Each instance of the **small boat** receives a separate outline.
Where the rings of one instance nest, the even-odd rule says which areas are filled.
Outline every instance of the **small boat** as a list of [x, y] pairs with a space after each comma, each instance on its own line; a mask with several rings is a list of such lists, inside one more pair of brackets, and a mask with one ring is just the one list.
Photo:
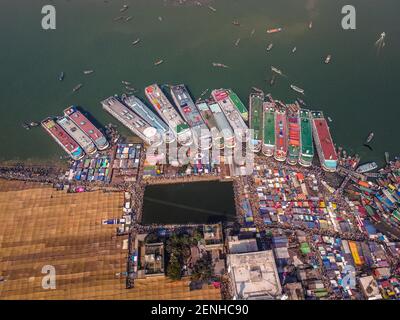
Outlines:
[[299, 93], [304, 94], [304, 89], [298, 87], [292, 84], [290, 85], [291, 89]]
[[130, 85], [131, 83], [127, 81], [122, 81], [121, 80], [122, 84], [126, 85]]
[[78, 85], [74, 87], [72, 91], [75, 92], [76, 92], [82, 88], [83, 86], [83, 84], [78, 84]]
[[273, 75], [270, 81], [270, 85], [273, 86], [275, 83], [275, 77], [276, 79], [275, 75]]
[[372, 162], [364, 164], [360, 166], [356, 169], [357, 174], [358, 173], [363, 173], [368, 172], [374, 170], [378, 168], [378, 166], [375, 162]]
[[30, 128], [30, 127], [27, 123], [23, 123], [21, 124], [24, 129], [29, 130]]
[[235, 43], [235, 46], [238, 46], [240, 42], [240, 40], [242, 39], [238, 38]]
[[312, 29], [313, 25], [313, 22], [312, 21], [310, 22], [308, 27], [310, 28], [308, 29]]
[[385, 160], [388, 165], [390, 163], [390, 159], [389, 152], [385, 152]]
[[212, 65], [215, 67], [225, 68], [229, 68], [229, 66], [225, 65], [225, 64], [213, 62]]
[[128, 86], [125, 87], [125, 88], [130, 91], [136, 92], [137, 90], [135, 88]]
[[115, 20], [115, 22], [123, 19], [125, 17], [121, 16], [117, 16], [119, 17], [115, 17], [113, 20], [114, 22]]
[[161, 16], [159, 16], [158, 19], [160, 22], [163, 20]]
[[304, 100], [303, 100], [299, 98], [296, 99], [299, 104], [305, 107], [307, 107], [307, 105]]
[[295, 53], [297, 51], [297, 47], [295, 47], [292, 49], [292, 53]]
[[267, 47], [267, 52], [269, 52], [273, 47], [273, 43], [270, 43]]
[[128, 16], [125, 20], [126, 22], [130, 21], [133, 17], [132, 16]]
[[165, 61], [161, 59], [157, 61], [154, 63], [154, 66], [157, 66], [163, 63]]
[[329, 54], [325, 59], [325, 64], [329, 64], [331, 60], [332, 56]]
[[82, 72], [86, 75], [88, 75], [94, 73], [94, 70], [85, 70]]
[[138, 44], [141, 40], [142, 39], [138, 38], [136, 40], [132, 42], [132, 45], [134, 45]]
[[236, 26], [240, 26], [240, 25], [239, 21], [235, 20], [231, 22], [233, 23], [232, 24]]
[[275, 28], [271, 29], [268, 29], [267, 32], [269, 34], [277, 33], [282, 31], [284, 29], [280, 28]]
[[63, 81], [65, 76], [65, 73], [63, 72], [61, 72], [58, 79], [60, 80], [58, 81]]
[[255, 34], [255, 31], [257, 30], [253, 29], [250, 34], [250, 38], [251, 37]]
[[366, 140], [366, 144], [370, 143], [372, 141], [374, 137], [374, 133], [372, 131], [368, 136]]
[[214, 7], [210, 6], [207, 7], [212, 11], [215, 12], [217, 11]]
[[29, 124], [30, 127], [35, 127], [39, 126], [39, 123], [34, 121], [31, 121]]
[[329, 122], [330, 122], [334, 121], [328, 116], [327, 118]]
[[126, 5], [122, 5], [124, 6], [120, 9], [120, 12], [125, 12], [129, 7], [129, 6], [125, 4]]
[[283, 75], [282, 71], [273, 66], [271, 66], [271, 70], [276, 73], [280, 75]]

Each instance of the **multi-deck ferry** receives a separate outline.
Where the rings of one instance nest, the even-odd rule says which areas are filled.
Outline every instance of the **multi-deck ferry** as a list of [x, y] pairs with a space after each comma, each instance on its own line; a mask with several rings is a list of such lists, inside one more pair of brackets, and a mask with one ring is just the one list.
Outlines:
[[205, 123], [209, 129], [212, 137], [212, 141], [216, 148], [221, 149], [223, 149], [225, 144], [224, 143], [224, 139], [223, 135], [220, 130], [218, 125], [217, 120], [214, 116], [214, 115], [209, 106], [207, 101], [199, 101], [196, 105], [196, 106], [200, 113]]
[[123, 104], [117, 97], [112, 96], [108, 98], [101, 102], [103, 108], [119, 121], [126, 127], [145, 142], [147, 145], [154, 146], [158, 146], [163, 142], [161, 134], [157, 130], [157, 129], [150, 124], [136, 113]]
[[288, 114], [288, 129], [289, 133], [288, 146], [288, 155], [287, 162], [292, 165], [297, 164], [299, 158], [300, 150], [300, 122], [299, 111], [297, 108], [289, 109]]
[[236, 93], [234, 92], [230, 89], [227, 90], [227, 91], [230, 99], [236, 108], [238, 110], [244, 121], [248, 121], [249, 118], [247, 109]]
[[337, 169], [338, 158], [337, 155], [326, 119], [324, 117], [322, 111], [313, 111], [311, 113], [313, 125], [313, 134], [319, 157], [322, 168], [326, 171], [331, 172], [335, 172]]
[[225, 114], [222, 110], [219, 104], [213, 101], [208, 103], [208, 105], [213, 115], [217, 125], [219, 131], [223, 138], [224, 144], [227, 148], [234, 148], [236, 144], [235, 134]]
[[69, 136], [65, 130], [51, 118], [47, 118], [41, 122], [42, 127], [49, 133], [58, 144], [62, 147], [64, 151], [70, 155], [73, 160], [79, 160], [83, 158], [85, 154], [84, 152], [77, 142]]
[[219, 105], [221, 109], [225, 115], [230, 125], [231, 126], [236, 137], [238, 137], [240, 141], [244, 142], [248, 138], [247, 131], [248, 133], [248, 128], [241, 115], [238, 110], [238, 108], [235, 104], [230, 98], [230, 91], [222, 89], [212, 90], [212, 95], [214, 99]]
[[97, 151], [97, 149], [94, 143], [85, 132], [81, 129], [73, 122], [67, 117], [66, 118], [65, 116], [58, 119], [57, 122], [82, 148], [86, 154], [91, 155], [95, 154]]
[[175, 134], [179, 143], [184, 146], [189, 146], [193, 143], [193, 139], [191, 131], [188, 124], [184, 121], [180, 115], [174, 108], [170, 102], [166, 97], [159, 86], [156, 83], [145, 88], [145, 92], [146, 96], [159, 115], [166, 123], [169, 127]]
[[310, 111], [301, 108], [300, 113], [300, 124], [301, 128], [300, 141], [301, 148], [300, 146], [299, 164], [305, 167], [308, 167], [312, 165], [314, 155], [314, 151], [312, 133], [312, 129], [310, 117]]
[[273, 102], [264, 102], [263, 107], [263, 140], [262, 153], [267, 156], [271, 157], [274, 153], [275, 147], [275, 105]]
[[88, 120], [74, 105], [64, 110], [64, 115], [68, 117], [93, 141], [98, 150], [102, 151], [109, 147], [109, 143], [105, 137], [100, 131], [99, 129], [95, 127], [93, 123]]
[[193, 137], [198, 146], [205, 150], [210, 149], [212, 145], [212, 141], [210, 133], [206, 125], [188, 91], [182, 83], [181, 85], [171, 86], [171, 95], [182, 116], [192, 130]]
[[287, 157], [287, 124], [286, 111], [282, 109], [275, 111], [275, 135], [276, 139], [274, 155], [275, 160], [280, 161], [285, 161]]
[[261, 91], [257, 93], [251, 93], [249, 98], [250, 114], [250, 127], [253, 131], [252, 148], [254, 152], [260, 152], [262, 147], [263, 125], [263, 107], [264, 95]]
[[164, 122], [138, 98], [133, 95], [127, 96], [122, 94], [121, 101], [149, 124], [157, 130], [165, 141], [167, 143], [173, 143], [176, 139], [174, 134]]

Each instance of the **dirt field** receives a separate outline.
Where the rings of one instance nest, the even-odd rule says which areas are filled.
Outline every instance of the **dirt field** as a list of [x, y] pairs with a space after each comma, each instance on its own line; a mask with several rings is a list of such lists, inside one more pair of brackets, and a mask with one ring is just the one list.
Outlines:
[[[125, 279], [116, 277], [116, 273], [126, 271], [127, 251], [122, 249], [123, 237], [115, 237], [115, 227], [101, 224], [102, 219], [120, 217], [123, 200], [123, 193], [92, 192], [76, 194], [68, 194], [62, 191], [58, 191], [46, 186], [34, 187], [24, 184], [4, 181], [0, 181], [0, 276], [0, 299], [221, 299], [220, 291], [210, 286], [202, 290], [190, 291], [187, 280], [172, 281], [165, 277], [149, 278], [135, 281], [135, 288], [129, 290], [125, 289]], [[53, 265], [56, 271], [56, 290], [42, 289], [42, 268], [46, 265]]]

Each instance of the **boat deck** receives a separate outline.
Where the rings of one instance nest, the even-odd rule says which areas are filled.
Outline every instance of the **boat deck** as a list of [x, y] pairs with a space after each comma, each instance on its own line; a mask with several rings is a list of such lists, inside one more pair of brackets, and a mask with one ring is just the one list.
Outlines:
[[175, 109], [170, 102], [166, 97], [158, 85], [154, 84], [145, 88], [145, 92], [147, 97], [162, 119], [167, 123], [170, 128], [177, 134], [189, 129], [188, 125], [179, 114]]
[[301, 135], [301, 151], [302, 155], [304, 155], [313, 156], [314, 154], [313, 142], [312, 137], [312, 129], [309, 116], [309, 111], [303, 110], [301, 110], [300, 113]]
[[229, 89], [228, 92], [229, 98], [235, 106], [236, 108], [239, 112], [244, 120], [247, 121], [248, 119], [248, 111], [247, 109], [236, 93]]
[[80, 157], [83, 153], [79, 145], [74, 139], [70, 137], [64, 129], [52, 119], [49, 118], [42, 121], [42, 125], [59, 144], [63, 146], [66, 151], [71, 155], [76, 158]]
[[323, 160], [330, 160], [337, 161], [338, 159], [337, 155], [328, 125], [322, 113], [323, 112], [312, 112], [314, 127], [318, 136], [321, 147], [322, 152], [325, 159]]
[[87, 154], [91, 154], [95, 153], [97, 149], [96, 148], [94, 143], [85, 132], [80, 129], [77, 125], [66, 117], [62, 117], [57, 120], [57, 123], [77, 142]]
[[99, 150], [104, 150], [110, 145], [105, 137], [95, 125], [91, 122], [78, 110], [73, 106], [64, 110], [64, 114], [70, 118], [85, 134], [89, 136]]
[[125, 126], [135, 134], [141, 138], [144, 142], [150, 145], [158, 139], [160, 139], [157, 130], [146, 121], [126, 106], [120, 102], [117, 98], [112, 96], [108, 98], [101, 102], [103, 108], [113, 116]]
[[265, 102], [263, 108], [264, 108], [263, 117], [263, 137], [264, 145], [270, 145], [274, 146], [276, 141], [275, 136], [275, 112], [273, 108], [271, 103]]
[[262, 126], [263, 104], [264, 98], [263, 94], [251, 94], [250, 97], [250, 128], [254, 130], [254, 140], [262, 140]]

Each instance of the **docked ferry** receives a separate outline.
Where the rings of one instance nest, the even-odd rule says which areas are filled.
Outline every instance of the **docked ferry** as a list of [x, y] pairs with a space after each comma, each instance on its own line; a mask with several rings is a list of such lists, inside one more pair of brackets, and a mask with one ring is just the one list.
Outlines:
[[285, 161], [287, 157], [287, 151], [288, 147], [287, 138], [287, 124], [286, 111], [282, 109], [280, 110], [276, 110], [275, 113], [275, 135], [276, 139], [274, 155], [275, 160], [280, 161]]
[[221, 149], [223, 149], [225, 144], [224, 145], [224, 140], [223, 135], [220, 131], [217, 121], [217, 120], [210, 108], [207, 101], [198, 101], [196, 105], [196, 107], [200, 113], [205, 123], [209, 129], [212, 137], [212, 141], [216, 148]]
[[264, 102], [263, 105], [263, 140], [262, 153], [265, 155], [270, 157], [274, 155], [275, 145], [275, 104], [272, 102]]
[[57, 119], [57, 123], [80, 145], [86, 154], [90, 155], [94, 155], [97, 151], [97, 149], [94, 143], [85, 132], [81, 129], [71, 120], [67, 117], [65, 116]]
[[161, 118], [164, 120], [169, 127], [175, 134], [179, 143], [184, 146], [190, 146], [193, 142], [193, 137], [189, 126], [183, 119], [179, 113], [178, 113], [157, 84], [153, 84], [145, 88], [145, 95]]
[[191, 97], [186, 87], [183, 84], [170, 87], [172, 97], [176, 105], [182, 116], [192, 130], [193, 137], [195, 142], [201, 149], [206, 150], [210, 149], [212, 145], [211, 136], [209, 131], [199, 111], [196, 107], [194, 102]]
[[58, 124], [51, 118], [47, 118], [41, 122], [42, 126], [63, 149], [71, 158], [75, 160], [79, 160], [83, 158], [85, 154], [84, 152], [77, 142], [69, 136], [67, 132]]
[[214, 101], [210, 101], [208, 105], [216, 121], [219, 131], [223, 138], [224, 144], [227, 148], [233, 148], [236, 146], [236, 142], [235, 133], [230, 124], [230, 123], [227, 118], [226, 115], [221, 108], [219, 104]]
[[263, 133], [262, 129], [263, 125], [263, 107], [264, 95], [261, 91], [257, 93], [251, 93], [249, 98], [250, 114], [250, 127], [253, 131], [252, 148], [254, 152], [260, 152], [262, 147], [262, 139]]
[[326, 171], [330, 172], [334, 172], [337, 170], [338, 158], [332, 138], [330, 132], [329, 127], [325, 118], [321, 110], [311, 112], [313, 127], [313, 134], [319, 157], [322, 168]]
[[305, 167], [311, 167], [314, 155], [313, 139], [312, 132], [312, 127], [310, 117], [310, 111], [305, 109], [300, 109], [300, 124], [301, 128], [300, 141], [300, 147], [299, 164]]
[[289, 137], [288, 142], [288, 155], [287, 162], [292, 165], [296, 165], [298, 161], [300, 152], [300, 122], [299, 111], [295, 108], [288, 111], [288, 119], [287, 117], [288, 125], [288, 133]]
[[236, 104], [231, 98], [231, 91], [223, 89], [219, 89], [217, 90], [213, 90], [211, 94], [214, 99], [218, 104], [225, 115], [230, 125], [231, 126], [236, 137], [238, 137], [240, 141], [245, 142], [247, 136], [248, 128], [241, 113]]
[[99, 129], [95, 127], [93, 123], [88, 120], [74, 105], [64, 110], [64, 115], [68, 117], [93, 141], [98, 150], [102, 151], [109, 147], [109, 143], [103, 134], [101, 133]]
[[132, 110], [125, 105], [115, 96], [111, 96], [101, 102], [103, 108], [132, 132], [144, 141], [147, 145], [152, 146], [157, 146], [163, 143], [162, 137], [159, 131], [144, 119]]
[[160, 134], [166, 143], [170, 143], [175, 142], [176, 138], [174, 134], [166, 124], [148, 107], [143, 103], [140, 99], [133, 95], [121, 95], [121, 101], [138, 115], [145, 120], [148, 124], [156, 129]]

